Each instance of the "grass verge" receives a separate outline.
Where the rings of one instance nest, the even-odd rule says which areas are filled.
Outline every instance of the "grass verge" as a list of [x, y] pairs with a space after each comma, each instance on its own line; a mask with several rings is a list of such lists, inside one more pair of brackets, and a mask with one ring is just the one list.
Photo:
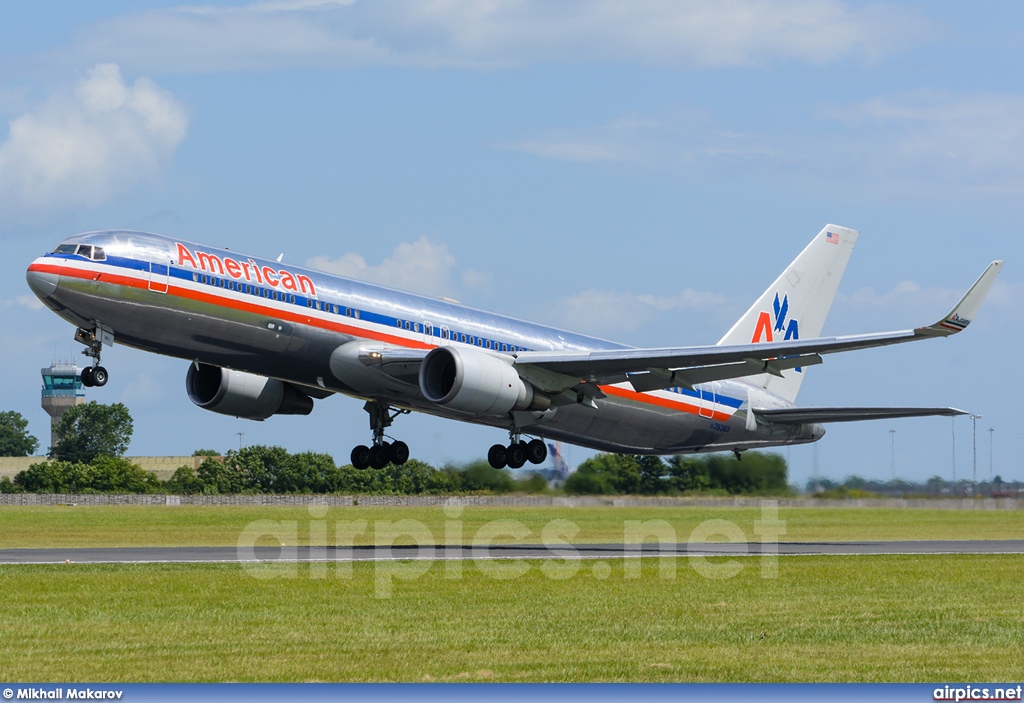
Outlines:
[[[367, 531], [355, 537], [355, 544], [373, 544], [376, 523], [410, 519], [422, 523], [440, 544], [444, 539], [447, 521], [458, 520], [465, 540], [470, 542], [484, 524], [496, 520], [513, 520], [522, 523], [530, 532], [521, 542], [540, 542], [542, 528], [554, 519], [570, 520], [580, 529], [572, 541], [584, 543], [623, 542], [626, 520], [666, 520], [673, 528], [679, 541], [686, 541], [701, 522], [715, 518], [737, 523], [749, 540], [755, 540], [754, 522], [762, 518], [760, 508], [669, 508], [467, 507], [449, 515], [441, 508], [355, 506], [328, 509], [326, 514], [305, 508], [283, 507], [194, 506], [11, 506], [0, 509], [0, 548], [171, 546], [234, 546], [247, 525], [257, 520], [296, 521], [298, 544], [308, 544], [313, 520], [326, 521], [328, 540], [333, 540], [338, 520], [367, 520]], [[800, 508], [779, 508], [779, 518], [787, 522], [783, 541], [830, 541], [952, 539], [1024, 539], [1024, 511], [939, 510], [854, 508]]]
[[347, 572], [313, 572], [304, 564], [292, 578], [257, 579], [237, 565], [77, 565], [0, 567], [5, 616], [0, 621], [0, 656], [7, 681], [448, 681], [1020, 681], [1024, 676], [1024, 615], [1020, 585], [1024, 577], [1024, 560], [1013, 555], [925, 556], [789, 557], [780, 558], [778, 578], [764, 579], [752, 558], [733, 579], [711, 580], [699, 576], [686, 559], [663, 560], [676, 571], [673, 578], [661, 578], [662, 560], [643, 560], [642, 578], [626, 578], [627, 562], [491, 562], [487, 576], [474, 564], [465, 564], [458, 579], [441, 563], [387, 566], [428, 571], [410, 580], [391, 580], [390, 598], [378, 598], [383, 576], [378, 564], [356, 564]]

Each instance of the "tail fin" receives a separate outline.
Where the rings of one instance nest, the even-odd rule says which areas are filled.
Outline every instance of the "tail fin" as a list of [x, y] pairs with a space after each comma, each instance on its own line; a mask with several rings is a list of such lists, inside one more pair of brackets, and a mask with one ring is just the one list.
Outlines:
[[[829, 224], [822, 230], [717, 344], [722, 345], [735, 345], [796, 339], [809, 339], [819, 337], [858, 235], [858, 231]], [[794, 402], [804, 375], [804, 369], [798, 368], [781, 372], [780, 376], [764, 374], [748, 378], [751, 382], [790, 402]]]

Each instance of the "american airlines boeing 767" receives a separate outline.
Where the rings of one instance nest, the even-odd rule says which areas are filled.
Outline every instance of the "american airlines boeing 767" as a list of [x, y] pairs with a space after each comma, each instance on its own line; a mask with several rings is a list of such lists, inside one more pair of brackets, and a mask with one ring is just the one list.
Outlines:
[[933, 324], [901, 331], [834, 337], [819, 337], [858, 235], [857, 231], [828, 224], [716, 345], [663, 348], [636, 348], [431, 298], [151, 233], [113, 230], [76, 234], [30, 264], [27, 274], [28, 285], [47, 306], [77, 328], [75, 337], [93, 363], [80, 374], [85, 386], [104, 386], [109, 375], [101, 363], [102, 347], [116, 343], [189, 361], [185, 387], [192, 402], [206, 410], [259, 421], [276, 414], [309, 414], [316, 400], [338, 393], [364, 399], [373, 441], [353, 448], [350, 461], [359, 469], [405, 463], [410, 447], [385, 434], [399, 414], [416, 411], [507, 430], [510, 443], [491, 446], [487, 458], [494, 468], [517, 468], [546, 459], [545, 437], [601, 450], [639, 454], [672, 454], [745, 449], [818, 441], [829, 422], [963, 413], [953, 408], [843, 407], [800, 408], [794, 404], [806, 371], [827, 354], [953, 335], [963, 330], [975, 316], [1003, 263], [995, 260], [948, 314]]

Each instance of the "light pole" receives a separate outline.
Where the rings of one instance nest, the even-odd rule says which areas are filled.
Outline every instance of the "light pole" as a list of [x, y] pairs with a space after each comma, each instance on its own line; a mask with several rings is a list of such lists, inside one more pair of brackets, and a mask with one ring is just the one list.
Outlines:
[[242, 438], [245, 433], [241, 431], [240, 431], [236, 433], [239, 437], [239, 450], [241, 450], [242, 446]]
[[971, 413], [970, 417], [972, 421], [973, 435], [972, 439], [973, 455], [973, 466], [972, 489], [972, 496], [977, 496], [976, 481], [977, 460], [976, 441], [976, 420], [982, 418], [982, 415]]
[[990, 485], [993, 479], [993, 438], [994, 428], [990, 427], [987, 431], [989, 432], [990, 438], [990, 445], [989, 478]]
[[890, 459], [891, 477], [891, 481], [895, 483], [895, 458], [894, 445], [896, 430], [891, 428], [889, 431], [891, 438], [891, 455]]
[[952, 483], [956, 484], [956, 460], [955, 462], [956, 455], [955, 432], [955, 422], [956, 416], [951, 416], [951, 425], [952, 447]]

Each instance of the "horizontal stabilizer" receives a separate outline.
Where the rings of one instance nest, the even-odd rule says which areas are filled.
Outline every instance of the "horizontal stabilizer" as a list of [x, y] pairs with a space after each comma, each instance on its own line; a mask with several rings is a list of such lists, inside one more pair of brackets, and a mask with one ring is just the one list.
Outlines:
[[929, 416], [952, 416], [968, 414], [966, 412], [955, 408], [845, 407], [807, 407], [809, 408], [754, 409], [755, 416], [772, 422], [797, 424], [843, 422]]

